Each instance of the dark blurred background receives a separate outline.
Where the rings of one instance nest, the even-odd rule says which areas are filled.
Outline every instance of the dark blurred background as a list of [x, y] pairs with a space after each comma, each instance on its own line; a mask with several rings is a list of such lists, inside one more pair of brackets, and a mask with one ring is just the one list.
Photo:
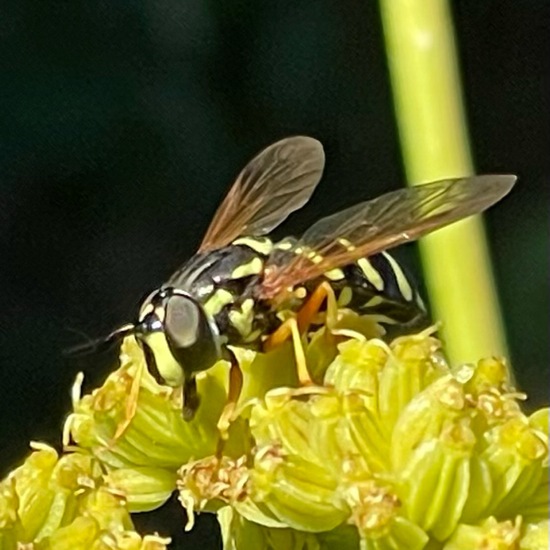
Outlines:
[[[282, 232], [299, 233], [316, 218], [401, 185], [404, 181], [377, 3], [364, 0], [223, 1], [145, 0], [131, 2], [19, 0], [0, 4], [1, 75], [0, 98], [0, 465], [4, 473], [28, 452], [28, 440], [58, 441], [61, 425], [70, 405], [69, 390], [79, 367], [63, 361], [60, 350], [83, 339], [75, 331], [97, 336], [134, 317], [139, 300], [193, 253], [217, 205], [238, 170], [259, 148], [288, 135], [305, 133], [323, 141], [328, 157], [325, 179], [310, 204], [288, 222]], [[547, 1], [463, 0], [453, 4], [475, 162], [479, 173], [513, 172], [521, 178], [512, 195], [487, 215], [487, 225], [515, 370], [521, 387], [530, 394], [530, 408], [547, 401], [549, 309], [548, 290], [549, 88], [547, 67], [549, 10]], [[409, 245], [399, 253], [413, 270], [419, 270], [415, 248]], [[201, 522], [200, 540], [217, 542], [215, 527]], [[99, 383], [104, 372], [92, 369], [86, 374], [92, 383]], [[181, 538], [190, 546], [197, 539]]]

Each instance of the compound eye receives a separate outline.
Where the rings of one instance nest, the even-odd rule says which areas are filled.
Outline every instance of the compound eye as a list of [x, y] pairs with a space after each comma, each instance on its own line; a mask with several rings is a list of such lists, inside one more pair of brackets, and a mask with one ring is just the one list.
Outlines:
[[189, 296], [178, 294], [172, 294], [166, 301], [164, 309], [164, 332], [168, 346], [173, 357], [183, 370], [187, 378], [198, 372], [208, 369], [222, 356], [217, 329], [216, 325], [208, 318], [201, 305]]
[[164, 323], [165, 331], [172, 345], [176, 348], [188, 348], [194, 345], [201, 337], [201, 327], [199, 306], [185, 296], [173, 295], [167, 301], [165, 312], [165, 318]]

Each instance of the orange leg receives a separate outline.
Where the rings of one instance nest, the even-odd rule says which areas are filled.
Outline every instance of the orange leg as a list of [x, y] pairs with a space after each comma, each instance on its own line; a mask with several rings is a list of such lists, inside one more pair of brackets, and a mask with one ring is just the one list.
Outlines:
[[275, 332], [271, 334], [264, 344], [264, 351], [269, 351], [277, 347], [292, 338], [297, 366], [298, 377], [300, 384], [305, 386], [314, 384], [308, 371], [299, 325], [297, 318], [290, 318], [281, 324]]
[[220, 454], [223, 447], [223, 442], [227, 439], [229, 426], [232, 421], [238, 400], [239, 399], [243, 384], [243, 376], [237, 361], [232, 353], [231, 364], [229, 375], [228, 395], [226, 404], [219, 418], [217, 425], [221, 438], [218, 444], [218, 453]]
[[[324, 282], [319, 285], [311, 295], [304, 306], [300, 309], [295, 318], [288, 319], [280, 325], [276, 331], [272, 333], [265, 342], [263, 347], [264, 351], [269, 351], [292, 339], [297, 366], [298, 378], [301, 386], [312, 386], [313, 382], [308, 370], [302, 339], [302, 335], [306, 333], [313, 320], [320, 310], [326, 299], [327, 305], [326, 322], [329, 328], [335, 325], [337, 317], [337, 303], [334, 292], [328, 283]], [[243, 383], [242, 373], [235, 358], [232, 356], [228, 394], [228, 400], [223, 410], [217, 425], [220, 435], [217, 450], [217, 456], [221, 456], [228, 436], [228, 430], [234, 416]]]
[[297, 316], [298, 326], [301, 334], [306, 332], [315, 317], [319, 312], [325, 300], [327, 301], [326, 318], [326, 324], [331, 328], [335, 324], [337, 317], [337, 301], [333, 290], [328, 282], [322, 282], [311, 295], [305, 305], [299, 311]]
[[327, 282], [322, 282], [315, 290], [304, 305], [297, 314], [296, 318], [289, 319], [282, 323], [275, 332], [271, 334], [264, 344], [264, 351], [269, 351], [282, 344], [292, 337], [296, 357], [298, 376], [301, 385], [305, 386], [313, 384], [312, 380], [308, 371], [301, 335], [306, 333], [313, 320], [320, 310], [325, 300], [327, 301], [327, 307], [326, 322], [329, 328], [335, 324], [337, 316], [337, 304], [334, 292]]

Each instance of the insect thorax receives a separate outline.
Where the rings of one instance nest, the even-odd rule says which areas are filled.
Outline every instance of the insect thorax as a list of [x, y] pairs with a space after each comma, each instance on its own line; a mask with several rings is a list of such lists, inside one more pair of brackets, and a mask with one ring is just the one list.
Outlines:
[[[265, 266], [268, 261], [272, 264], [284, 264], [289, 261], [289, 257], [301, 251], [293, 249], [294, 240], [289, 238], [275, 244], [266, 237], [242, 237], [226, 247], [206, 253], [199, 253], [192, 258], [167, 281], [166, 285], [187, 291], [198, 299], [218, 326], [223, 343], [258, 348], [261, 342], [261, 337], [274, 331], [281, 321], [269, 303], [260, 299], [261, 283]], [[395, 333], [411, 327], [418, 328], [426, 324], [427, 318], [423, 304], [415, 287], [400, 266], [389, 254], [381, 253], [337, 269], [330, 270], [322, 277], [297, 286], [292, 293], [291, 309], [297, 309], [322, 281], [328, 281], [335, 292], [339, 305], [372, 317]]]
[[267, 303], [258, 299], [259, 291], [265, 264], [275, 246], [268, 237], [242, 237], [226, 247], [206, 253], [199, 253], [192, 258], [166, 282], [166, 286], [172, 286], [186, 291], [194, 296], [202, 303], [205, 310], [216, 322], [223, 343], [257, 348], [261, 342], [261, 336], [274, 330], [278, 324], [276, 314]]

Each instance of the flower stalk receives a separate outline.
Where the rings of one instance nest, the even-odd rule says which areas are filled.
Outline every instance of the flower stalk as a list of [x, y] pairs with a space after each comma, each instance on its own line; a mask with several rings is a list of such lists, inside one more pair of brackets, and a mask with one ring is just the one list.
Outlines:
[[[381, 0], [380, 4], [397, 121], [400, 136], [407, 179], [412, 184], [471, 175], [473, 171], [450, 8], [446, 0]], [[452, 225], [422, 239], [419, 243], [425, 278], [435, 319], [442, 321], [442, 334], [447, 353], [453, 362], [470, 362], [493, 355], [507, 356], [505, 337], [482, 220], [477, 216]]]

